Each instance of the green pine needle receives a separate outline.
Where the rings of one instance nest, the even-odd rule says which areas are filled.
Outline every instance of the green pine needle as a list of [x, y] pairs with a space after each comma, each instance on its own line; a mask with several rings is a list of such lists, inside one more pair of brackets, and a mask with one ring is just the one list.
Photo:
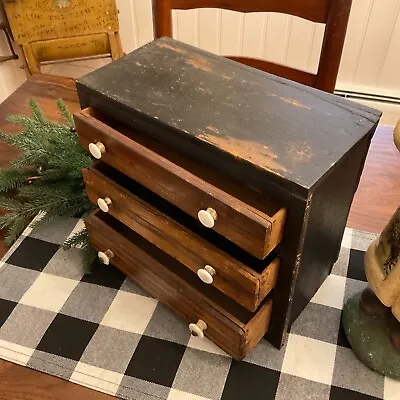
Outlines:
[[[57, 216], [76, 216], [94, 209], [85, 192], [81, 169], [89, 167], [92, 163], [92, 157], [79, 145], [78, 136], [74, 130], [74, 121], [63, 101], [58, 98], [56, 105], [60, 114], [63, 118], [63, 122], [47, 120], [37, 102], [31, 98], [29, 105], [32, 115], [11, 115], [6, 120], [21, 127], [21, 131], [16, 134], [8, 134], [0, 131], [0, 140], [18, 148], [21, 155], [12, 163], [12, 167], [0, 169], [0, 208], [7, 212], [0, 216], [0, 229], [7, 228], [6, 239], [7, 243], [12, 244], [36, 214], [43, 213], [43, 217], [33, 223], [32, 227], [36, 228], [49, 222]], [[80, 235], [80, 246], [86, 255], [88, 261], [94, 254], [89, 242], [86, 231]], [[66, 245], [74, 243], [72, 238]]]
[[47, 121], [44, 116], [40, 107], [37, 102], [33, 99], [30, 99], [29, 101], [29, 105], [32, 112], [33, 118], [40, 124], [44, 125], [48, 122]]
[[82, 253], [83, 266], [85, 275], [91, 273], [93, 263], [97, 257], [97, 253], [92, 247], [90, 243], [88, 233], [86, 228], [82, 228], [81, 230], [75, 233], [64, 241], [62, 248], [65, 250], [69, 250], [75, 248], [81, 249]]
[[62, 99], [58, 99], [56, 102], [57, 107], [61, 115], [63, 116], [67, 123], [69, 127], [74, 128], [75, 126], [73, 119], [68, 109]]
[[90, 244], [87, 230], [86, 228], [82, 228], [81, 230], [75, 233], [64, 241], [63, 246], [63, 248], [65, 249], [78, 248], [76, 247], [83, 248], [90, 246]]
[[27, 170], [16, 168], [5, 168], [0, 170], [0, 192], [7, 192], [18, 187], [19, 187], [25, 183], [30, 174]]

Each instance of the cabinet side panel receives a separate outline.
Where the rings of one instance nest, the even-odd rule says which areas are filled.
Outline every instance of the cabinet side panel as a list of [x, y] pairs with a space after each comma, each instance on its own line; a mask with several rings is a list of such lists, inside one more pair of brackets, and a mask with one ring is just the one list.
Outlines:
[[361, 176], [373, 131], [361, 141], [339, 162], [334, 171], [321, 182], [312, 194], [310, 210], [304, 243], [292, 306], [290, 320], [291, 325], [311, 299], [331, 271], [333, 265], [338, 257], [342, 239], [352, 201]]

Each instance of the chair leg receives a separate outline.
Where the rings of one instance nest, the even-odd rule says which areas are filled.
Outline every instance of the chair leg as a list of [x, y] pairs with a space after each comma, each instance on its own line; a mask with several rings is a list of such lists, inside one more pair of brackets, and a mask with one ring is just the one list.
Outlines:
[[122, 49], [122, 46], [120, 37], [119, 32], [115, 32], [117, 33], [110, 33], [108, 34], [111, 51], [112, 59], [116, 60], [124, 55], [124, 53]]
[[12, 44], [11, 38], [8, 32], [1, 26], [0, 25], [0, 29], [3, 30], [9, 49], [11, 53], [12, 54], [8, 56], [4, 56], [0, 57], [0, 62], [6, 61], [14, 59], [18, 59], [18, 55], [15, 53], [14, 48]]
[[40, 64], [36, 59], [34, 56], [31, 45], [27, 44], [29, 45], [23, 45], [23, 50], [28, 68], [30, 73], [33, 74], [40, 73]]

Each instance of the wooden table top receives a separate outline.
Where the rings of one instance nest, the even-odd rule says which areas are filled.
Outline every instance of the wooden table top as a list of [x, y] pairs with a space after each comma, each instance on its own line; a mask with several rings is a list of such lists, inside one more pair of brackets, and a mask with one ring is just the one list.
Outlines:
[[[17, 132], [19, 128], [15, 125], [11, 124], [6, 121], [6, 117], [12, 114], [26, 114], [30, 112], [28, 103], [31, 98], [35, 98], [38, 102], [48, 119], [60, 119], [60, 117], [55, 103], [56, 99], [62, 98], [72, 113], [80, 109], [75, 88], [75, 81], [70, 78], [59, 77], [47, 75], [33, 75], [30, 79], [23, 84], [0, 105], [0, 131], [9, 132]], [[0, 143], [0, 166], [4, 166], [17, 155], [16, 151], [3, 143]]]
[[[400, 155], [394, 146], [392, 138], [393, 127], [379, 126], [372, 142], [371, 148], [367, 158], [365, 169], [349, 216], [348, 225], [353, 228], [377, 233], [381, 231], [394, 211], [399, 206], [400, 192]], [[73, 399], [98, 400], [113, 399], [113, 397], [28, 368], [22, 367], [6, 361], [0, 360], [0, 399], [38, 400], [63, 399]], [[7, 123], [4, 118], [11, 114], [23, 114], [28, 112], [28, 102], [30, 98], [35, 97], [49, 119], [59, 119], [55, 102], [56, 98], [63, 98], [72, 113], [80, 109], [75, 89], [74, 79], [42, 75], [34, 75], [0, 105], [0, 130], [7, 132], [16, 132], [16, 127]], [[17, 154], [6, 145], [0, 142], [0, 166], [5, 166]], [[0, 256], [4, 254], [5, 248], [4, 243], [0, 250]]]

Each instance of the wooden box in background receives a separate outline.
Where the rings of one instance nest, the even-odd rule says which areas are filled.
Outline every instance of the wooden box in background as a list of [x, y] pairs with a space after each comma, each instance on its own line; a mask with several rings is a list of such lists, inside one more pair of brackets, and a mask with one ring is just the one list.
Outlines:
[[68, 59], [76, 59], [97, 56], [110, 56], [114, 59], [121, 57], [123, 53], [119, 36], [119, 28], [116, 4], [114, 0], [4, 0], [4, 6], [15, 41], [22, 46], [30, 73], [40, 73], [40, 63]]

